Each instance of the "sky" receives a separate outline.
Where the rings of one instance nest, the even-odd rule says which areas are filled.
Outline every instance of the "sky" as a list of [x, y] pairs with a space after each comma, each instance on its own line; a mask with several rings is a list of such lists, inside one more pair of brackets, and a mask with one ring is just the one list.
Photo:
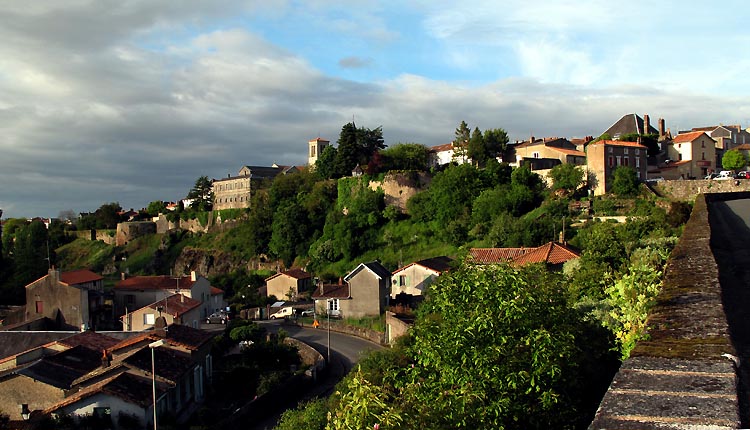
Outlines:
[[335, 142], [343, 125], [353, 120], [358, 127], [382, 127], [386, 145], [410, 142], [433, 146], [450, 142], [461, 120], [474, 129], [505, 128], [512, 141], [545, 136], [568, 137], [597, 136], [629, 112], [664, 119], [672, 132], [702, 126], [734, 123], [750, 128], [750, 54], [750, 26], [746, 25], [744, 1], [724, 0], [720, 7], [697, 1], [631, 1], [626, 4], [602, 0], [403, 1], [253, 0], [37, 0], [0, 2], [0, 208], [7, 217], [55, 217], [63, 211], [89, 212], [110, 201], [136, 210], [155, 200], [174, 201], [184, 197], [199, 177], [220, 178], [236, 174], [243, 165], [304, 165], [308, 141], [318, 136]]

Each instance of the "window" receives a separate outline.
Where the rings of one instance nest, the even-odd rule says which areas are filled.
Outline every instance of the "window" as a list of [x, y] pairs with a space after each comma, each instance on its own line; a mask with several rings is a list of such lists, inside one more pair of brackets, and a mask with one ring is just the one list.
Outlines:
[[705, 154], [703, 151], [702, 156], [702, 160], [705, 160]]
[[636, 156], [640, 155], [640, 149], [635, 149], [635, 154]]
[[628, 153], [629, 149], [628, 148], [624, 148], [623, 151], [624, 154], [627, 155], [628, 155], [629, 151]]
[[332, 311], [336, 311], [340, 310], [339, 303], [339, 299], [331, 299], [327, 301], [328, 303], [328, 310]]
[[701, 147], [704, 148], [705, 148], [705, 143], [702, 139], [701, 143]]
[[624, 166], [629, 166], [629, 157], [624, 157]]
[[614, 157], [610, 156], [608, 158], [608, 163], [609, 167], [613, 167], [614, 165]]
[[613, 153], [613, 147], [608, 147], [608, 151], [609, 153]]
[[316, 147], [314, 145], [310, 147], [310, 157], [315, 157], [316, 155], [315, 156], [316, 151]]
[[533, 158], [540, 158], [540, 153], [538, 152], [533, 152], [532, 155]]
[[[636, 168], [640, 168], [640, 158], [635, 158], [635, 160]], [[639, 174], [640, 176], [640, 171]]]
[[154, 325], [155, 323], [155, 314], [149, 314], [151, 313], [147, 314], [144, 314], [143, 317], [143, 324], [148, 325]]
[[622, 165], [621, 158], [621, 156], [616, 156], [616, 165], [618, 166]]
[[399, 286], [405, 286], [406, 284], [407, 279], [406, 275], [400, 275], [399, 278]]
[[44, 310], [43, 301], [37, 301], [35, 302], [36, 308], [36, 313], [41, 314], [45, 311]]

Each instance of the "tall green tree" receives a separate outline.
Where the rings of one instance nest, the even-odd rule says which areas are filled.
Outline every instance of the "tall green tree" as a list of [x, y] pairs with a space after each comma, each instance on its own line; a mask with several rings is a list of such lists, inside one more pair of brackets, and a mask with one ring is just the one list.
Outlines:
[[564, 163], [556, 166], [551, 169], [549, 174], [552, 179], [554, 190], [563, 190], [567, 192], [574, 192], [582, 183], [584, 174], [583, 170], [572, 164]]
[[618, 196], [634, 196], [638, 194], [639, 190], [639, 181], [636, 172], [633, 168], [626, 166], [619, 166], [612, 172], [613, 178], [611, 191]]
[[748, 161], [744, 154], [738, 150], [734, 149], [728, 151], [723, 155], [722, 160], [722, 165], [724, 169], [735, 171], [740, 170], [747, 166]]
[[475, 128], [472, 133], [467, 146], [467, 156], [472, 159], [473, 163], [478, 166], [484, 166], [488, 156], [483, 133], [477, 128]]
[[196, 181], [194, 186], [189, 192], [187, 196], [188, 199], [193, 199], [191, 206], [192, 210], [203, 211], [210, 211], [213, 207], [213, 198], [212, 181], [206, 176], [200, 176]]
[[465, 121], [461, 121], [458, 128], [455, 131], [453, 143], [453, 161], [461, 161], [468, 157], [468, 145], [471, 138], [471, 131], [468, 125]]
[[505, 150], [509, 141], [509, 138], [506, 131], [500, 127], [495, 129], [489, 129], [485, 130], [484, 135], [485, 146], [487, 153], [487, 159], [493, 159], [502, 154]]

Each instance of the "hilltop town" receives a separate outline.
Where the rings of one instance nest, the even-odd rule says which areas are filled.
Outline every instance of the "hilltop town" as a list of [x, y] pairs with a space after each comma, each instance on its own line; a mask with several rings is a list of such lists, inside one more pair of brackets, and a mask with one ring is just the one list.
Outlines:
[[[510, 142], [502, 129], [479, 131], [462, 122], [451, 143], [432, 147], [415, 144], [384, 145], [381, 130], [345, 125], [336, 145], [320, 137], [308, 141], [308, 165], [241, 166], [236, 175], [211, 179], [200, 176], [186, 197], [175, 202], [156, 201], [140, 211], [123, 211], [116, 202], [70, 219], [14, 219], [3, 221], [1, 288], [5, 303], [0, 344], [4, 374], [0, 381], [0, 410], [10, 422], [65, 426], [85, 422], [97, 428], [140, 428], [153, 426], [159, 413], [173, 426], [199, 423], [201, 407], [231, 401], [220, 393], [240, 382], [253, 388], [230, 402], [238, 408], [296, 379], [314, 379], [331, 357], [276, 333], [267, 321], [297, 328], [322, 327], [365, 337], [394, 351], [385, 358], [374, 354], [360, 372], [346, 378], [335, 403], [315, 406], [342, 415], [346, 405], [370, 400], [344, 397], [363, 381], [383, 391], [373, 419], [397, 429], [403, 424], [450, 425], [452, 418], [440, 414], [445, 402], [473, 398], [457, 418], [481, 429], [516, 421], [530, 427], [549, 422], [582, 429], [589, 423], [617, 367], [645, 336], [645, 319], [659, 292], [660, 277], [698, 194], [708, 190], [749, 190], [740, 174], [750, 154], [750, 133], [739, 126], [698, 127], [673, 134], [661, 118], [654, 128], [648, 115], [626, 114], [596, 138], [546, 137]], [[478, 408], [494, 412], [492, 425], [471, 413]], [[417, 365], [418, 379], [401, 372], [400, 364]], [[312, 406], [297, 412], [325, 420]], [[245, 369], [235, 382], [229, 374], [237, 368]], [[425, 400], [422, 415], [411, 408]], [[420, 378], [435, 386], [411, 385]], [[512, 408], [501, 399], [514, 398]], [[542, 405], [530, 416], [531, 405]]]

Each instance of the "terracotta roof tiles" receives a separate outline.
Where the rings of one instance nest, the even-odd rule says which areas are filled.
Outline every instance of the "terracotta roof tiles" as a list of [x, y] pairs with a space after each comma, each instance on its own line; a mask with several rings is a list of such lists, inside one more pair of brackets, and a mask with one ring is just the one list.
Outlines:
[[85, 283], [99, 281], [103, 279], [103, 277], [87, 269], [80, 269], [82, 270], [69, 271], [60, 273], [60, 281], [65, 284], [70, 285], [82, 284]]
[[193, 282], [190, 276], [185, 276], [176, 278], [169, 276], [134, 276], [118, 282], [115, 286], [115, 290], [154, 290], [177, 289], [179, 285], [179, 289], [188, 289], [192, 288]]
[[346, 284], [333, 284], [329, 285], [322, 285], [323, 290], [321, 293], [320, 288], [316, 289], [312, 296], [314, 299], [333, 298], [349, 298], [349, 286]]
[[564, 245], [554, 242], [550, 242], [513, 259], [512, 264], [517, 265], [521, 265], [537, 263], [544, 263], [554, 265], [561, 264], [567, 261], [581, 257], [579, 253]]
[[696, 131], [692, 132], [684, 133], [678, 135], [674, 137], [673, 142], [674, 143], [682, 143], [691, 142], [693, 141], [702, 135], [705, 134], [703, 131]]
[[613, 140], [599, 140], [601, 141], [592, 142], [588, 145], [603, 145], [614, 146], [629, 147], [633, 147], [643, 149], [647, 149], [647, 147], [643, 145], [636, 142], [619, 141]]
[[509, 262], [509, 261], [528, 252], [534, 248], [470, 248], [469, 253], [470, 261], [479, 264], [493, 264]]

